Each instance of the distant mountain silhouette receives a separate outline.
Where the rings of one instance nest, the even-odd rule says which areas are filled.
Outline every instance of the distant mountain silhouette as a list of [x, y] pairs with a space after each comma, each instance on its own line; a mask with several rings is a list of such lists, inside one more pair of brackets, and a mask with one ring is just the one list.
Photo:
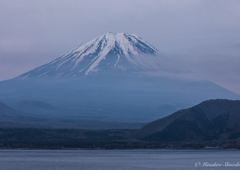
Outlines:
[[173, 114], [161, 119], [152, 122], [143, 127], [137, 134], [138, 138], [148, 141], [161, 141], [165, 142], [182, 141], [195, 141], [216, 140], [235, 139], [240, 137], [240, 101], [238, 100], [235, 101], [231, 100], [218, 99], [216, 100], [211, 100], [205, 101], [191, 108], [178, 111]]
[[28, 124], [29, 122], [33, 122], [34, 125], [34, 121], [38, 120], [37, 119], [29, 117], [24, 115], [20, 112], [5, 104], [1, 102], [0, 103], [0, 127], [22, 127], [26, 126], [23, 124]]
[[28, 112], [19, 111], [1, 102], [0, 103], [0, 128], [55, 128], [59, 129], [63, 128], [74, 129], [127, 129], [131, 129], [140, 128], [146, 124], [140, 123], [128, 123], [108, 122], [88, 121], [70, 120], [66, 120], [50, 119], [46, 115], [49, 114], [60, 114], [56, 108], [44, 102], [28, 101], [21, 101], [14, 104], [25, 111], [30, 111]]
[[15, 116], [20, 117], [22, 116], [19, 112], [7, 105], [1, 102], [0, 103], [0, 116], [1, 118], [6, 117], [4, 118], [9, 117], [17, 117]]
[[14, 104], [13, 103], [14, 108], [20, 109], [22, 110], [37, 109], [53, 110], [56, 109], [55, 107], [47, 103], [40, 101], [39, 101], [23, 100], [18, 102]]

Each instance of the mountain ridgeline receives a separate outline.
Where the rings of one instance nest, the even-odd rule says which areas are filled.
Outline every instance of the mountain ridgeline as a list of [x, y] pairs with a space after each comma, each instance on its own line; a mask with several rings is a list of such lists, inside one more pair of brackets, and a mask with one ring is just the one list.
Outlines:
[[[74, 110], [65, 110], [59, 109], [49, 104], [44, 102], [32, 101], [24, 100], [26, 101], [22, 101], [15, 103], [13, 103], [11, 107], [1, 102], [0, 103], [0, 128], [16, 128], [16, 132], [20, 128], [35, 128], [42, 129], [40, 128], [59, 129], [116, 129], [139, 129], [146, 124], [140, 123], [130, 123], [112, 122], [108, 122], [92, 121], [95, 119], [91, 119], [91, 121], [82, 121], [78, 119], [74, 119], [75, 116], [74, 113], [70, 114], [65, 114], [61, 115], [61, 113], [68, 112], [74, 112]], [[73, 118], [69, 120], [62, 116], [72, 116]]]
[[[11, 105], [20, 101], [39, 101], [47, 103], [59, 109], [54, 109], [40, 108], [32, 107], [35, 103], [27, 102], [29, 104], [23, 107], [23, 103], [17, 103], [22, 105], [22, 109], [14, 105], [17, 109], [26, 113], [30, 116], [31, 108], [34, 112], [33, 115], [46, 119], [90, 121], [146, 123], [168, 115], [182, 108], [190, 107], [205, 100], [218, 98], [235, 99], [240, 99], [239, 95], [221, 87], [214, 83], [206, 80], [198, 81], [183, 79], [178, 77], [178, 72], [166, 68], [162, 59], [165, 57], [154, 47], [136, 35], [135, 34], [113, 33], [107, 33], [85, 43], [48, 63], [31, 70], [12, 79], [0, 82], [0, 100]], [[171, 77], [167, 76], [169, 72], [173, 73], [177, 76]]]
[[138, 137], [142, 139], [142, 140], [151, 141], [171, 142], [178, 141], [197, 141], [218, 140], [222, 141], [226, 140], [230, 140], [240, 138], [240, 101], [238, 100], [234, 101], [221, 99], [211, 100], [205, 101], [193, 107], [187, 109], [183, 109], [172, 114], [164, 118], [155, 121], [143, 127], [138, 133]]
[[152, 65], [150, 66], [147, 65], [149, 56], [154, 56], [159, 55], [158, 50], [134, 34], [115, 33], [107, 33], [83, 44], [75, 49], [56, 59], [48, 63], [21, 75], [18, 78], [24, 79], [34, 77], [77, 77], [83, 75], [88, 75], [96, 73], [108, 72], [109, 73], [114, 72], [135, 71], [144, 70], [152, 68]]

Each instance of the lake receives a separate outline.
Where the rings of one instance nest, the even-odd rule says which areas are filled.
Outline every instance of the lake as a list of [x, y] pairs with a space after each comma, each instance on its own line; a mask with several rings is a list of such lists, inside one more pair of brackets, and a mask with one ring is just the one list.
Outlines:
[[0, 170], [161, 170], [174, 170], [178, 169], [182, 170], [203, 169], [205, 170], [210, 169], [240, 169], [240, 151], [236, 150], [162, 150], [155, 149], [151, 150], [0, 150]]

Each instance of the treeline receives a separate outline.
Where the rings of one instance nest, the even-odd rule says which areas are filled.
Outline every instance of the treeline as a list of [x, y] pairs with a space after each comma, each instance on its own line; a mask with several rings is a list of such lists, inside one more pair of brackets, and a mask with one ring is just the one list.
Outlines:
[[5, 149], [20, 149], [18, 148], [27, 149], [164, 149], [162, 148], [171, 149], [192, 149], [215, 148], [219, 148], [226, 149], [231, 148], [240, 149], [240, 141], [236, 140], [218, 141], [206, 141], [172, 142], [163, 142], [143, 141], [138, 139], [134, 137], [134, 133], [138, 130], [92, 130], [70, 129], [47, 129], [25, 128], [0, 128], [0, 148]]

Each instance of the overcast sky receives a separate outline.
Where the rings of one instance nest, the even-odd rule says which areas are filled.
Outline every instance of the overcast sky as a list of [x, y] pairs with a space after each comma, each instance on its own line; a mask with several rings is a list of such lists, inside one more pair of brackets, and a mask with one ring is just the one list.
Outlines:
[[107, 32], [115, 32], [134, 33], [154, 46], [171, 59], [173, 67], [187, 68], [196, 72], [200, 75], [222, 86], [240, 94], [240, 1], [238, 0], [43, 0], [39, 1], [27, 0], [0, 0], [0, 80], [12, 78], [27, 71], [52, 60], [73, 49], [83, 43]]

